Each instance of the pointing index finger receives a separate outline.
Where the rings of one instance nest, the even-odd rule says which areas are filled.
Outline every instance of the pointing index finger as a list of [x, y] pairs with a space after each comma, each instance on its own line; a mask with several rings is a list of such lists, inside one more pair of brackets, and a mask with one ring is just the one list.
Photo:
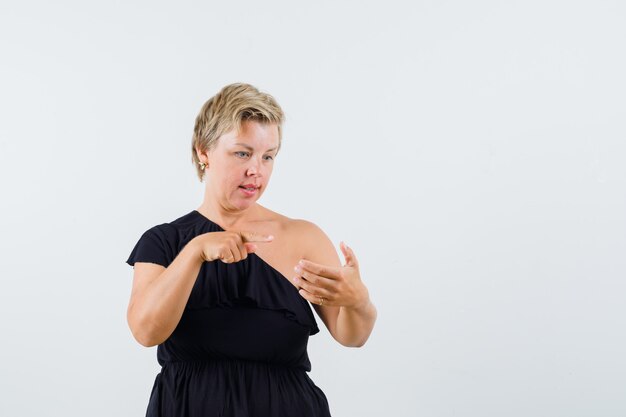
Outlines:
[[269, 242], [273, 241], [274, 237], [273, 235], [268, 235], [250, 231], [240, 231], [240, 235], [241, 235], [244, 242]]

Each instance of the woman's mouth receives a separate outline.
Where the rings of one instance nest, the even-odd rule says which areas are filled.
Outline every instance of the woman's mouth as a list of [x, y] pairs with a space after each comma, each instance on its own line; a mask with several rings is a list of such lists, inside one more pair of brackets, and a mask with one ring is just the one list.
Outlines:
[[251, 196], [255, 194], [258, 188], [254, 187], [249, 187], [249, 188], [241, 186], [239, 186], [239, 187], [246, 196]]

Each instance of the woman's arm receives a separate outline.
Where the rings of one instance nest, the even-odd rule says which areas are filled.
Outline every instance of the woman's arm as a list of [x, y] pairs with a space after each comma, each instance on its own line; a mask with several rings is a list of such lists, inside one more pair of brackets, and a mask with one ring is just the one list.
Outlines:
[[348, 307], [342, 306], [339, 313], [337, 321], [337, 327], [338, 337], [341, 339], [344, 346], [355, 347], [359, 347], [363, 346], [369, 337], [373, 329], [377, 316], [377, 309], [368, 297], [366, 301], [361, 305], [352, 307]]
[[127, 321], [134, 337], [142, 345], [148, 347], [160, 344], [170, 336], [179, 322], [200, 270], [203, 260], [201, 256], [201, 248], [195, 244], [194, 238], [185, 246], [167, 268], [161, 265], [144, 262], [136, 262], [134, 266], [134, 274], [133, 283], [129, 305], [127, 311]]
[[[377, 316], [377, 311], [370, 299], [368, 290], [361, 280], [357, 259], [353, 251], [349, 247], [340, 246], [347, 263], [343, 267], [330, 239], [318, 226], [311, 222], [303, 220], [298, 220], [299, 235], [306, 236], [305, 242], [304, 259], [301, 269], [296, 271], [295, 283], [301, 288], [300, 295], [309, 300], [335, 340], [347, 347], [360, 347], [364, 345], [372, 332]], [[320, 297], [324, 297], [325, 301], [320, 307]]]

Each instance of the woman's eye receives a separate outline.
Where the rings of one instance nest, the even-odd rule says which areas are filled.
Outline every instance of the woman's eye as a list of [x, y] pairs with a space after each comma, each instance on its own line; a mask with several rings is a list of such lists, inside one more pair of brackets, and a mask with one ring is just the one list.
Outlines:
[[[242, 154], [247, 155], [248, 153], [249, 152], [241, 151], [236, 151], [235, 154], [237, 155]], [[275, 159], [272, 156], [268, 155], [267, 156], [268, 158], [272, 160]]]

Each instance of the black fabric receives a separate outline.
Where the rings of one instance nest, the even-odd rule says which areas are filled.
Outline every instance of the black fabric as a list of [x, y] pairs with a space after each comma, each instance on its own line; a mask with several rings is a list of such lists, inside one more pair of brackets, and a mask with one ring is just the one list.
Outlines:
[[[329, 404], [325, 395], [308, 376], [311, 366], [307, 352], [308, 337], [320, 332], [309, 303], [284, 276], [256, 254], [252, 253], [244, 260], [231, 264], [215, 261], [203, 263], [180, 321], [171, 336], [157, 347], [157, 361], [162, 367], [155, 379], [147, 409], [146, 417], [253, 417], [330, 416]], [[126, 262], [130, 265], [140, 262], [150, 262], [168, 267], [183, 247], [198, 234], [223, 231], [221, 227], [195, 210], [169, 223], [160, 224], [149, 229], [141, 236]]]

